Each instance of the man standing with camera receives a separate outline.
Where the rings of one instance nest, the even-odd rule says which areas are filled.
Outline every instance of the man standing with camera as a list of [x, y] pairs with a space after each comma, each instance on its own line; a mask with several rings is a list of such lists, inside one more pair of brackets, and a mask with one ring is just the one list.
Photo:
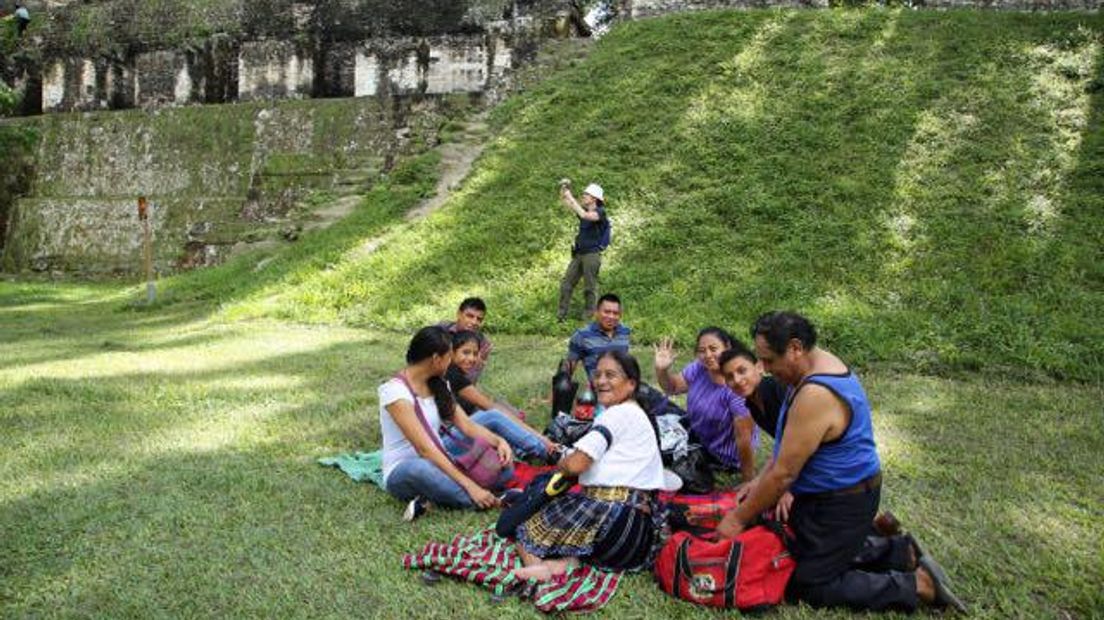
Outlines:
[[592, 183], [584, 189], [581, 206], [572, 193], [570, 180], [564, 178], [559, 186], [562, 204], [579, 218], [579, 227], [572, 250], [572, 257], [561, 283], [557, 319], [564, 322], [568, 313], [574, 288], [580, 278], [584, 279], [585, 310], [584, 317], [593, 315], [597, 298], [598, 276], [601, 264], [601, 254], [610, 242], [610, 223], [604, 210], [604, 193], [601, 186]]

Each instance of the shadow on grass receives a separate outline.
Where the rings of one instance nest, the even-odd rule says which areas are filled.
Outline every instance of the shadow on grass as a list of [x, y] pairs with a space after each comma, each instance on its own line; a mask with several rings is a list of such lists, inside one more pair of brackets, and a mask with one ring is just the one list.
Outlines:
[[[295, 440], [314, 445], [339, 442], [351, 449], [366, 449], [380, 440], [375, 412], [366, 406], [377, 385], [402, 362], [363, 341], [328, 345], [298, 353], [266, 355], [252, 352], [252, 359], [220, 365], [217, 355], [210, 370], [117, 371], [92, 367], [76, 378], [52, 377], [29, 378], [0, 393], [5, 419], [14, 434], [8, 439], [29, 447], [34, 462], [23, 462], [13, 454], [10, 475], [31, 480], [42, 476], [63, 483], [68, 474], [79, 475], [81, 471], [178, 450], [194, 444], [208, 445], [213, 449], [240, 439], [267, 445], [272, 439], [264, 434], [252, 436], [269, 424], [292, 423], [298, 428]], [[187, 363], [187, 358], [206, 354], [199, 348], [161, 351], [157, 356]], [[246, 347], [249, 343], [221, 335], [223, 347]], [[353, 430], [346, 425], [353, 410], [364, 418]], [[29, 432], [35, 439], [19, 443], [15, 434]]]
[[1101, 606], [1101, 593], [1096, 585], [1104, 575], [1094, 543], [1104, 534], [1098, 512], [1104, 498], [1098, 481], [1100, 468], [1099, 446], [1104, 439], [1104, 431], [1094, 417], [1104, 393], [1100, 388], [1070, 389], [1055, 385], [1042, 387], [997, 380], [954, 381], [943, 379], [877, 375], [868, 384], [875, 410], [878, 438], [887, 480], [882, 505], [894, 511], [930, 554], [952, 569], [956, 584], [978, 615], [992, 617], [1047, 616], [1089, 617]]
[[[415, 604], [429, 617], [455, 617], [456, 608], [473, 617], [532, 614], [518, 602], [495, 608], [477, 588], [456, 585], [430, 591], [397, 565], [401, 553], [488, 525], [494, 516], [474, 513], [432, 514], [412, 526], [398, 522], [401, 505], [370, 485], [354, 485], [340, 473], [314, 465], [317, 456], [379, 445], [374, 388], [398, 366], [399, 338], [326, 344], [294, 353], [268, 355], [213, 371], [128, 373], [85, 380], [39, 378], [3, 392], [6, 499], [0, 506], [3, 605], [8, 615], [88, 613], [94, 615], [359, 615], [393, 617]], [[1097, 482], [1104, 431], [1094, 416], [1104, 395], [1099, 388], [1038, 387], [998, 381], [960, 381], [875, 374], [869, 382], [887, 474], [885, 503], [951, 571], [979, 617], [1089, 615], [1099, 606], [1098, 509], [1104, 500]], [[627, 613], [645, 603], [650, 612], [708, 618], [716, 614], [664, 599], [646, 574], [627, 581], [610, 612]], [[781, 609], [779, 617], [807, 617], [807, 607]], [[521, 364], [520, 373], [541, 362], [535, 356]]]
[[[338, 472], [314, 464], [318, 456], [379, 446], [374, 391], [401, 363], [398, 338], [366, 336], [355, 342], [327, 343], [294, 353], [257, 352], [254, 360], [204, 371], [121, 372], [77, 379], [32, 377], [0, 392], [0, 409], [6, 432], [0, 443], [6, 453], [0, 508], [1, 604], [5, 616], [50, 613], [104, 615], [332, 616], [401, 617], [413, 603], [425, 609], [424, 617], [453, 618], [458, 608], [473, 608], [472, 617], [497, 617], [504, 609], [487, 603], [487, 593], [459, 586], [430, 590], [398, 566], [401, 553], [418, 549], [427, 541], [482, 528], [493, 518], [479, 513], [452, 513], [423, 519], [415, 529], [400, 521], [401, 504], [370, 485], [355, 485]], [[156, 357], [191, 358], [198, 346], [160, 352]], [[505, 607], [521, 617], [537, 617], [513, 601]], [[280, 333], [253, 335], [259, 348]]]
[[[190, 325], [199, 330], [209, 309], [193, 304], [159, 310], [156, 314], [124, 308], [118, 295], [91, 293], [74, 298], [68, 293], [36, 293], [32, 300], [10, 303], [11, 297], [0, 295], [0, 320], [5, 325], [0, 340], [4, 353], [0, 358], [0, 370], [96, 355], [114, 351], [145, 352], [189, 344], [193, 345], [216, 340], [218, 335], [210, 333], [186, 333]], [[159, 338], [153, 336], [161, 331], [172, 335]], [[91, 329], [96, 338], [88, 338]]]

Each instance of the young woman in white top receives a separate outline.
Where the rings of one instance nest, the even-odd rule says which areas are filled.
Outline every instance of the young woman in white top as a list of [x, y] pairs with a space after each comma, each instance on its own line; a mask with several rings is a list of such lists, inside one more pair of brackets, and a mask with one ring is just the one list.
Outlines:
[[[512, 476], [513, 451], [507, 441], [490, 430], [472, 421], [456, 403], [443, 377], [451, 361], [451, 335], [438, 325], [420, 329], [411, 341], [406, 354], [407, 365], [399, 375], [379, 386], [380, 419], [383, 439], [383, 472], [385, 489], [400, 500], [409, 501], [404, 519], [410, 520], [423, 513], [429, 504], [452, 508], [489, 508], [499, 505], [492, 489], [485, 489], [466, 476], [437, 445], [441, 445], [452, 455], [464, 449], [453, 435], [457, 432], [468, 438], [480, 437], [495, 447], [504, 469], [497, 488]], [[415, 411], [415, 397], [427, 424], [422, 424]], [[443, 422], [453, 425], [451, 432], [442, 433]]]
[[582, 561], [613, 570], [634, 570], [649, 567], [661, 541], [659, 533], [664, 518], [654, 492], [664, 486], [663, 468], [655, 428], [645, 412], [634, 400], [640, 381], [640, 366], [631, 355], [618, 351], [609, 351], [600, 356], [593, 377], [598, 402], [605, 407], [590, 431], [574, 444], [575, 450], [559, 462], [560, 470], [568, 476], [578, 477], [584, 493], [559, 496], [517, 528], [517, 536], [525, 567], [514, 572], [519, 578], [547, 580], [565, 573]]

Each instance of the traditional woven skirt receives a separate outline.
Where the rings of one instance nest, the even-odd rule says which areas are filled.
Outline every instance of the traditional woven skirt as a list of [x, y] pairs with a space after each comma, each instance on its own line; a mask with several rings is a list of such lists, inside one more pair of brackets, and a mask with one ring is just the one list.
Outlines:
[[661, 507], [654, 497], [654, 493], [621, 487], [587, 487], [582, 494], [567, 494], [557, 498], [519, 527], [517, 531], [517, 541], [530, 553], [542, 558], [576, 557], [601, 567], [613, 570], [635, 570], [650, 566], [661, 541], [661, 528], [664, 520]]

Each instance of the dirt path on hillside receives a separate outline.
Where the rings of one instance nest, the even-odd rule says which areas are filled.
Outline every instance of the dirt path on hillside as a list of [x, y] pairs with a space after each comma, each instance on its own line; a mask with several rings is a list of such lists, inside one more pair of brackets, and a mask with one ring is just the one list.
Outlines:
[[[486, 113], [482, 112], [470, 119], [465, 128], [456, 141], [451, 141], [437, 147], [441, 154], [440, 177], [433, 197], [424, 200], [406, 213], [405, 220], [411, 221], [423, 218], [442, 206], [471, 170], [473, 164], [483, 150], [487, 132]], [[363, 201], [363, 194], [354, 193], [341, 196], [324, 206], [313, 211], [311, 220], [303, 227], [308, 230], [314, 230], [326, 228], [350, 214]]]
[[475, 161], [483, 151], [487, 135], [486, 112], [482, 112], [470, 119], [464, 131], [459, 137], [458, 141], [446, 143], [437, 147], [441, 154], [440, 176], [434, 196], [422, 201], [419, 205], [407, 212], [405, 220], [410, 221], [425, 217], [442, 206], [452, 193], [468, 175]]
[[[469, 119], [465, 128], [456, 140], [438, 146], [441, 156], [439, 167], [440, 175], [434, 196], [423, 200], [405, 214], [405, 221], [413, 222], [424, 218], [444, 205], [451, 194], [468, 175], [475, 161], [483, 151], [487, 140], [486, 112], [482, 112]], [[360, 258], [374, 252], [385, 243], [397, 231], [393, 230], [367, 240], [356, 252], [355, 257]]]

